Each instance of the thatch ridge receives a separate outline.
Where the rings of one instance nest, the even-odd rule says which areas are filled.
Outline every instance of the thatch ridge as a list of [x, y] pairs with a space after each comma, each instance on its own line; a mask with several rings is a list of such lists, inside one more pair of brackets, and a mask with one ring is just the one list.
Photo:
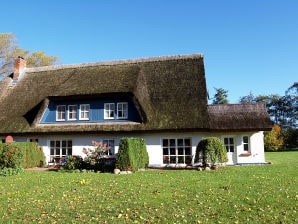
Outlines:
[[29, 73], [37, 72], [55, 70], [65, 69], [76, 68], [90, 67], [97, 66], [107, 66], [125, 64], [134, 64], [146, 62], [166, 61], [168, 60], [187, 59], [194, 58], [192, 59], [199, 58], [203, 58], [203, 54], [193, 54], [191, 55], [180, 55], [166, 56], [150, 57], [146, 58], [128, 59], [124, 59], [108, 61], [98, 62], [90, 62], [86, 63], [72, 64], [56, 65], [39, 67], [27, 68], [26, 67], [25, 72], [31, 72]]

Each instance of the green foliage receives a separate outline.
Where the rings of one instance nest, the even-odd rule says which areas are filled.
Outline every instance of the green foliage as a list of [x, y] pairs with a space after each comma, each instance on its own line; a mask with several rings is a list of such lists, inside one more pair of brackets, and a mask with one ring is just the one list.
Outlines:
[[289, 129], [282, 130], [282, 137], [284, 140], [284, 146], [289, 149], [291, 149], [298, 148], [298, 129], [288, 128]]
[[24, 172], [24, 169], [22, 167], [18, 166], [13, 168], [9, 167], [8, 169], [8, 167], [4, 167], [4, 168], [0, 170], [0, 176], [11, 176], [20, 174]]
[[297, 223], [297, 186], [298, 152], [266, 153], [267, 161], [271, 161], [273, 165], [243, 166], [224, 167], [215, 172], [199, 172], [195, 170], [147, 170], [143, 172], [138, 172], [133, 175], [120, 175], [86, 172], [71, 173], [26, 171], [20, 176], [14, 176], [7, 178], [0, 176], [0, 190], [1, 194], [0, 207], [1, 223], [136, 223], [202, 223], [206, 224], [221, 223]]
[[82, 169], [83, 159], [79, 156], [71, 155], [73, 156], [69, 156], [66, 158], [66, 162], [64, 166], [63, 164], [63, 169], [68, 170], [73, 170]]
[[22, 161], [23, 157], [23, 153], [19, 147], [15, 144], [11, 143], [5, 143], [1, 151], [0, 160], [0, 165], [2, 169], [6, 167], [7, 168], [15, 168], [21, 166]]
[[283, 146], [283, 140], [281, 132], [281, 128], [277, 125], [275, 124], [270, 132], [265, 132], [264, 137], [264, 143], [265, 151], [279, 151]]
[[214, 137], [209, 137], [211, 138], [202, 139], [198, 144], [194, 161], [196, 163], [202, 163], [203, 167], [210, 163], [211, 165], [215, 165], [217, 163], [223, 163], [228, 161], [227, 155], [226, 148], [223, 142], [218, 138]]
[[213, 98], [213, 102], [211, 103], [216, 104], [228, 104], [228, 98], [227, 100], [228, 95], [228, 91], [222, 88], [213, 88], [217, 91], [216, 92]]
[[122, 138], [119, 145], [119, 149], [118, 151], [116, 167], [120, 169], [121, 170], [127, 170], [136, 171], [140, 168], [144, 168], [148, 166], [149, 160], [148, 153], [147, 153], [145, 140], [140, 138]]
[[45, 157], [43, 152], [36, 142], [14, 142], [10, 143], [0, 143], [0, 155], [2, 155], [2, 153], [1, 153], [5, 147], [8, 147], [7, 145], [11, 145], [9, 147], [15, 147], [19, 149], [20, 149], [21, 152], [23, 156], [19, 165], [24, 168], [36, 167], [43, 166], [45, 163]]

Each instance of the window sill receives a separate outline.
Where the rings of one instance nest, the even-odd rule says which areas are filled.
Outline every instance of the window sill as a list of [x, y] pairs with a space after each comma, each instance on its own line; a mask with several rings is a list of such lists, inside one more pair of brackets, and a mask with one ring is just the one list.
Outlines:
[[238, 156], [243, 157], [247, 157], [253, 155], [249, 152], [244, 152], [246, 153], [242, 153]]

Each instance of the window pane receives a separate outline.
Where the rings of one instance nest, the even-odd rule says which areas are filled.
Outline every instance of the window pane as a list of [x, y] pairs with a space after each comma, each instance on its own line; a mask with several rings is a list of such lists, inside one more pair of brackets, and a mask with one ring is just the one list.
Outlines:
[[190, 147], [186, 147], [185, 150], [185, 155], [191, 155], [191, 148]]
[[56, 147], [60, 148], [60, 141], [56, 141]]
[[60, 148], [56, 148], [55, 151], [55, 155], [58, 155], [59, 157], [60, 153]]
[[183, 146], [184, 144], [183, 139], [178, 139], [178, 146]]
[[244, 144], [244, 151], [248, 151], [248, 144]]
[[229, 142], [228, 138], [224, 138], [224, 143], [225, 145], [229, 144]]
[[66, 148], [63, 148], [62, 151], [62, 155], [66, 155]]
[[234, 152], [234, 146], [230, 146], [230, 152]]
[[169, 157], [167, 156], [163, 156], [163, 162], [164, 164], [168, 164], [169, 162]]
[[168, 145], [168, 139], [163, 139], [163, 147], [169, 146]]
[[165, 148], [163, 150], [163, 155], [168, 155], [168, 150], [169, 149]]
[[72, 148], [69, 148], [68, 150], [68, 154], [66, 155], [72, 155]]
[[54, 148], [51, 148], [50, 151], [50, 155], [54, 155]]
[[184, 157], [183, 156], [179, 156], [178, 159], [178, 163], [183, 164], [184, 164]]
[[185, 146], [191, 146], [191, 139], [184, 139]]
[[248, 136], [244, 136], [243, 138], [243, 142], [246, 143], [248, 143]]
[[176, 146], [176, 144], [175, 139], [170, 139], [170, 146]]
[[184, 155], [184, 149], [182, 148], [178, 148], [178, 155]]
[[175, 150], [176, 152], [175, 148], [170, 148], [170, 155], [176, 155], [176, 153]]
[[234, 142], [233, 138], [229, 138], [230, 142], [230, 144], [234, 144]]
[[55, 145], [55, 141], [50, 141], [50, 147], [54, 147]]
[[66, 141], [63, 140], [62, 143], [62, 147], [66, 147]]
[[185, 156], [185, 164], [191, 164], [192, 160], [192, 157], [190, 156]]
[[172, 164], [176, 164], [176, 156], [170, 156], [170, 163]]

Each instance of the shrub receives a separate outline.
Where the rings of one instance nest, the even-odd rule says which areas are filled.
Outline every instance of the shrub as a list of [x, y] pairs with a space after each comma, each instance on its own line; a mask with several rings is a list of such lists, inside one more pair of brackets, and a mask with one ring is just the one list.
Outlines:
[[3, 148], [7, 145], [9, 144], [16, 147], [20, 149], [23, 155], [22, 161], [21, 164], [22, 167], [27, 168], [33, 167], [42, 166], [45, 164], [45, 157], [43, 152], [36, 142], [14, 142], [10, 143], [0, 143], [0, 155], [2, 155]]
[[148, 153], [147, 153], [145, 140], [140, 138], [122, 138], [120, 141], [118, 153], [117, 158], [116, 167], [120, 169], [121, 170], [128, 170], [135, 171], [139, 169], [140, 168], [145, 168], [149, 165], [149, 160]]
[[63, 169], [70, 170], [82, 169], [83, 161], [82, 157], [73, 155], [74, 156], [69, 156], [66, 158], [66, 162], [63, 166]]
[[105, 144], [101, 142], [92, 141], [93, 148], [85, 148], [83, 149], [83, 153], [87, 155], [86, 156], [82, 162], [81, 170], [82, 169], [105, 172], [112, 172], [115, 167], [115, 158], [108, 156], [108, 153], [110, 149], [110, 147]]
[[16, 175], [20, 174], [24, 172], [24, 169], [21, 167], [19, 166], [14, 168], [10, 168], [4, 167], [4, 168], [0, 170], [0, 175], [3, 176], [9, 176]]
[[218, 138], [214, 137], [212, 137], [201, 140], [198, 144], [194, 161], [196, 163], [201, 163], [204, 167], [208, 164], [211, 164], [211, 166], [215, 165], [217, 163], [223, 163], [228, 161], [226, 150], [226, 148], [223, 142]]
[[21, 150], [16, 144], [8, 143], [4, 145], [0, 156], [0, 160], [1, 168], [13, 168], [20, 167], [22, 162], [23, 156], [23, 154]]

